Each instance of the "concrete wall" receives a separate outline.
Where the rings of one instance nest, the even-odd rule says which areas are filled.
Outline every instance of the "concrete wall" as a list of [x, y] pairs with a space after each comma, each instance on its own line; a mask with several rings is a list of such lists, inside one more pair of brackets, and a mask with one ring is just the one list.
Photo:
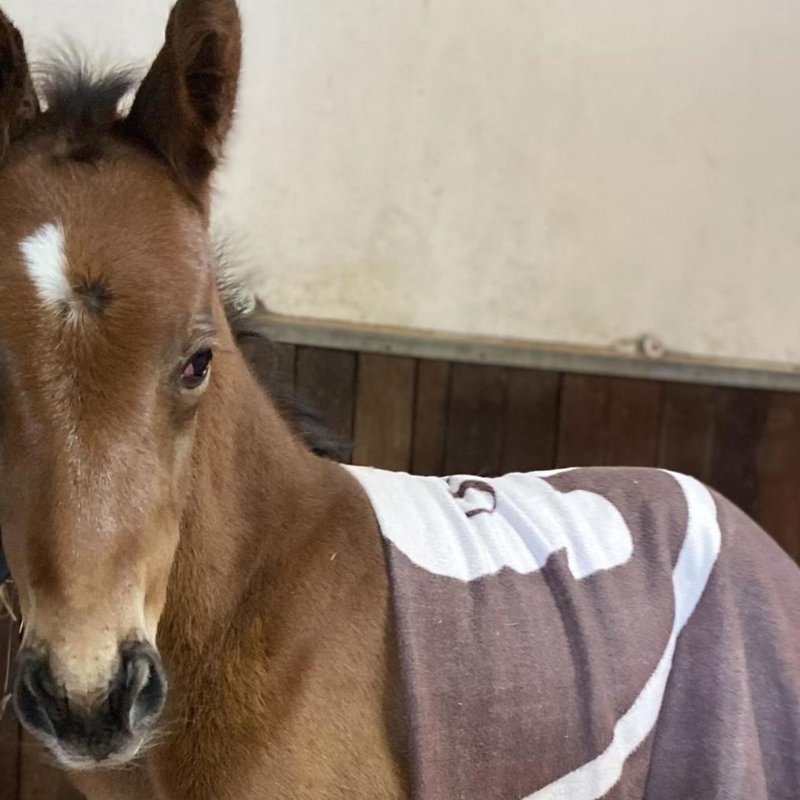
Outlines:
[[[239, 124], [221, 184], [216, 216], [255, 260], [259, 287], [272, 308], [286, 313], [604, 346], [646, 332], [658, 334], [670, 349], [701, 355], [800, 362], [800, 150], [800, 7], [795, 0], [414, 0], [291, 0], [241, 0], [246, 23], [246, 62]], [[34, 58], [61, 33], [124, 59], [145, 60], [157, 51], [169, 3], [165, 0], [0, 0], [30, 39]]]

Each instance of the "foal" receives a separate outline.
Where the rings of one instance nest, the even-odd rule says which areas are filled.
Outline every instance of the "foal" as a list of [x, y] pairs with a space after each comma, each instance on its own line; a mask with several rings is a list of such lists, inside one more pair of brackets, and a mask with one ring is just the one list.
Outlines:
[[233, 115], [240, 56], [240, 26], [234, 0], [179, 0], [169, 19], [165, 43], [124, 119], [116, 111], [128, 83], [113, 77], [95, 84], [69, 73], [50, 82], [43, 112], [30, 80], [21, 38], [4, 16], [0, 20], [0, 527], [26, 624], [13, 696], [16, 712], [92, 800], [399, 800], [555, 800], [733, 798], [796, 800], [800, 795], [800, 586], [797, 569], [742, 512], [691, 478], [655, 470], [580, 469], [493, 479], [420, 477], [343, 467], [314, 455], [280, 415], [245, 363], [225, 315], [207, 235], [209, 183]]
[[[127, 82], [112, 77], [93, 85], [78, 73], [53, 77], [42, 111], [27, 66], [21, 37], [4, 15], [0, 17], [0, 524], [25, 623], [14, 700], [19, 719], [45, 743], [90, 798], [333, 798], [405, 796], [405, 784], [383, 557], [374, 514], [354, 480], [337, 465], [312, 455], [271, 405], [237, 349], [216, 286], [212, 249], [207, 238], [209, 182], [233, 116], [240, 59], [240, 24], [234, 0], [179, 0], [169, 19], [165, 43], [124, 120], [116, 112]], [[137, 767], [104, 772], [138, 755]]]

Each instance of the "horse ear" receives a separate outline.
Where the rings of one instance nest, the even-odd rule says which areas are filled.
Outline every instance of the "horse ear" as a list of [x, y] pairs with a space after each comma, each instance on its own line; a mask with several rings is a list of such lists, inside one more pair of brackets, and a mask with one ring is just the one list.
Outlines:
[[235, 0], [179, 0], [170, 14], [163, 47], [138, 90], [126, 124], [128, 132], [145, 143], [168, 163], [183, 186], [205, 206], [207, 200], [209, 179], [221, 155], [223, 145], [231, 125], [235, 106], [241, 58], [241, 23]]
[[22, 36], [2, 11], [0, 11], [0, 159], [4, 156], [10, 142], [22, 135], [39, 114], [39, 102], [34, 89], [26, 57]]

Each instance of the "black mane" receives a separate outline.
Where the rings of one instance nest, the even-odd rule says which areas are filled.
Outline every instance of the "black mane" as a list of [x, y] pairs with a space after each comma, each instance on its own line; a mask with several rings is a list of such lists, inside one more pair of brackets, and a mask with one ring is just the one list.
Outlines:
[[47, 112], [60, 123], [72, 130], [106, 130], [118, 119], [121, 100], [140, 82], [140, 70], [130, 67], [118, 67], [99, 70], [90, 65], [80, 53], [72, 49], [66, 49], [48, 61], [38, 65], [35, 71], [37, 88], [46, 105]]
[[142, 71], [131, 67], [118, 67], [101, 70], [93, 68], [77, 49], [66, 48], [49, 60], [36, 65], [34, 72], [35, 82], [44, 112], [32, 128], [32, 132], [43, 129], [61, 134], [66, 144], [66, 150], [57, 154], [69, 160], [93, 162], [103, 155], [103, 136], [114, 132], [125, 133], [120, 109], [124, 99], [139, 83]]
[[228, 270], [220, 265], [219, 280], [220, 290], [225, 303], [226, 315], [234, 333], [239, 349], [259, 383], [276, 405], [279, 411], [312, 452], [320, 456], [337, 461], [344, 461], [350, 453], [350, 446], [336, 437], [328, 428], [320, 414], [300, 399], [292, 389], [281, 382], [275, 371], [277, 346], [264, 331], [266, 327], [264, 322], [267, 311], [241, 284], [231, 278]]

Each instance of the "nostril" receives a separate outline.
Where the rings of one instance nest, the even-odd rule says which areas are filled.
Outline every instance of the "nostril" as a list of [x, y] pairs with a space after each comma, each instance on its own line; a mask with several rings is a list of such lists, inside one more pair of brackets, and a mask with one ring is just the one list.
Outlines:
[[44, 658], [29, 652], [19, 654], [13, 697], [17, 715], [21, 723], [34, 732], [51, 736], [57, 735], [55, 728], [59, 718], [65, 713], [66, 699], [60, 697], [48, 665]]
[[139, 713], [145, 716], [151, 716], [160, 711], [164, 701], [165, 689], [164, 683], [160, 672], [153, 663], [151, 664], [148, 673], [148, 679], [142, 687], [138, 699]]
[[163, 706], [166, 694], [166, 683], [158, 656], [151, 646], [141, 643], [136, 643], [123, 647], [117, 712], [121, 722], [131, 733], [158, 715]]

